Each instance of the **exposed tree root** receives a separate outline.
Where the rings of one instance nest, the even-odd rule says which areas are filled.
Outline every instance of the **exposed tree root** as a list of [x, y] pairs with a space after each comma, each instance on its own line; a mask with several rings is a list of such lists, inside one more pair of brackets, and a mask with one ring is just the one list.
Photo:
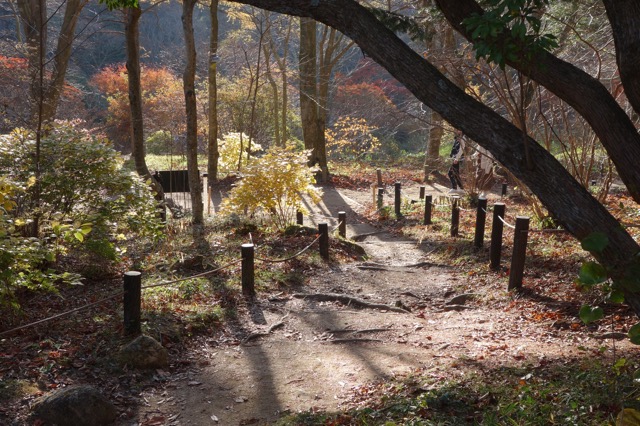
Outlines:
[[246, 337], [241, 341], [241, 344], [245, 344], [252, 340], [262, 337], [268, 336], [270, 334], [276, 329], [284, 326], [284, 320], [289, 314], [287, 313], [286, 315], [281, 318], [278, 322], [273, 324], [264, 332], [259, 332], [253, 333]]
[[318, 301], [336, 301], [348, 306], [350, 305], [364, 308], [384, 310], [401, 313], [411, 313], [408, 311], [398, 307], [387, 305], [367, 302], [361, 299], [341, 294], [329, 293], [321, 293], [309, 294], [298, 293], [291, 295], [296, 298], [307, 299]]

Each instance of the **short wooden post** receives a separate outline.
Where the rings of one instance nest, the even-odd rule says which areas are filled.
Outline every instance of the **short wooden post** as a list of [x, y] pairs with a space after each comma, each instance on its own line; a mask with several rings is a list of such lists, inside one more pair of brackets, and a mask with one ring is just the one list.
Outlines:
[[476, 248], [480, 248], [483, 246], [483, 242], [485, 230], [486, 217], [487, 199], [485, 198], [479, 198], [478, 201], [476, 217], [476, 225], [475, 230], [474, 245]]
[[128, 336], [141, 334], [141, 272], [135, 271], [129, 271], [124, 274], [123, 280], [124, 290], [124, 333]]
[[459, 217], [460, 213], [459, 204], [460, 197], [456, 196], [452, 196], [452, 205], [451, 228], [451, 237], [458, 237], [459, 223]]
[[383, 187], [382, 174], [381, 170], [379, 169], [378, 168], [376, 172], [377, 176], [377, 186], [379, 187]]
[[431, 220], [432, 212], [432, 199], [433, 199], [432, 195], [426, 195], [424, 201], [425, 199], [425, 205], [424, 216], [423, 225], [428, 225], [432, 224], [432, 218]]
[[425, 186], [420, 186], [419, 189], [419, 198], [420, 200], [424, 200], [425, 196], [426, 188]]
[[338, 211], [338, 220], [339, 224], [338, 229], [339, 236], [343, 238], [346, 238], [346, 212], [342, 211]]
[[319, 242], [319, 246], [320, 254], [323, 259], [329, 259], [329, 242], [328, 223], [319, 223], [318, 226], [320, 237]]
[[514, 238], [512, 259], [509, 278], [508, 291], [521, 289], [523, 278], [529, 227], [530, 218], [523, 216], [517, 216], [514, 233]]
[[297, 211], [296, 216], [296, 221], [297, 225], [303, 225], [304, 220], [303, 219], [303, 214], [301, 211]]
[[501, 195], [502, 197], [503, 195], [503, 197], [507, 195], [507, 184], [506, 182], [502, 184]]
[[254, 245], [250, 243], [241, 244], [241, 256], [242, 260], [241, 265], [241, 274], [242, 292], [245, 297], [252, 297], [255, 295], [254, 270]]
[[495, 203], [493, 209], [493, 213], [490, 252], [490, 270], [498, 270], [500, 266], [502, 244], [502, 240], [504, 224], [500, 219], [505, 217], [505, 203]]
[[401, 215], [401, 184], [400, 182], [396, 182], [394, 183], [395, 195], [394, 202], [396, 219], [397, 217], [398, 219]]
[[384, 188], [380, 187], [379, 187], [377, 191], [377, 208], [378, 210], [382, 209], [383, 205], [384, 192]]

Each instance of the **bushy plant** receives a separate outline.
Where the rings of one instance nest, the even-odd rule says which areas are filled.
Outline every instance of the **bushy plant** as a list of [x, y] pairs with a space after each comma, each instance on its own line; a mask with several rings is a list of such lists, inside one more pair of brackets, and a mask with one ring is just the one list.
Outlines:
[[380, 146], [380, 142], [377, 137], [372, 134], [376, 130], [368, 124], [366, 120], [362, 118], [344, 117], [339, 120], [330, 128], [325, 131], [327, 151], [332, 158], [351, 159], [358, 159], [377, 150]]
[[269, 214], [278, 229], [283, 229], [294, 221], [297, 211], [306, 211], [303, 204], [303, 196], [307, 195], [313, 202], [319, 202], [320, 196], [319, 191], [313, 186], [315, 182], [314, 175], [315, 170], [307, 166], [309, 151], [296, 152], [291, 150], [279, 148], [272, 148], [266, 154], [247, 165], [243, 171], [242, 178], [232, 190], [224, 203], [225, 208], [230, 212], [235, 213], [247, 212], [251, 214], [261, 211]]
[[146, 149], [147, 153], [152, 154], [159, 155], [163, 155], [172, 153], [172, 146], [173, 138], [171, 132], [162, 130], [160, 130], [151, 134], [146, 140]]
[[249, 150], [252, 157], [256, 153], [262, 151], [262, 146], [252, 141], [249, 148], [249, 137], [242, 133], [233, 132], [224, 135], [223, 139], [218, 140], [220, 157], [219, 158], [219, 172], [225, 174], [236, 171], [241, 171], [247, 164], [247, 150]]
[[71, 246], [90, 249], [114, 261], [118, 256], [118, 240], [124, 239], [124, 235], [135, 236], [160, 236], [160, 222], [157, 216], [156, 203], [148, 185], [137, 176], [123, 169], [121, 156], [108, 145], [107, 141], [78, 126], [77, 122], [56, 122], [41, 139], [40, 146], [39, 165], [36, 159], [36, 141], [34, 133], [19, 128], [7, 135], [0, 136], [0, 168], [5, 174], [4, 181], [11, 180], [15, 184], [13, 190], [0, 189], [3, 209], [0, 232], [0, 290], [5, 295], [0, 297], [7, 301], [17, 287], [48, 288], [61, 279], [76, 281], [76, 277], [66, 274], [59, 274], [49, 269], [60, 253], [65, 253]]

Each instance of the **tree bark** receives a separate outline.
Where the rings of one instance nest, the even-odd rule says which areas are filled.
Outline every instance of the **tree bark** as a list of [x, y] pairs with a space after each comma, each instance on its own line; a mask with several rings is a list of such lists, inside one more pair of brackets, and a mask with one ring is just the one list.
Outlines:
[[[53, 55], [53, 65], [50, 79], [32, 77], [31, 92], [32, 96], [35, 101], [32, 116], [33, 121], [39, 120], [43, 123], [49, 122], [55, 118], [65, 80], [68, 64], [72, 51], [72, 46], [75, 36], [76, 25], [82, 9], [87, 2], [86, 0], [67, 0], [56, 48]], [[47, 26], [48, 21], [46, 0], [24, 0], [17, 3], [23, 25], [28, 52], [29, 67], [33, 76], [45, 73], [45, 64], [39, 64], [39, 56], [48, 56], [40, 49], [46, 49], [48, 35]], [[43, 42], [41, 47], [40, 41], [41, 37]]]
[[612, 28], [614, 41], [616, 49], [616, 59], [620, 76], [624, 89], [624, 93], [635, 111], [640, 113], [640, 75], [637, 70], [640, 69], [640, 37], [638, 37], [640, 30], [640, 2], [632, 0], [603, 0], [604, 5]]
[[317, 80], [317, 59], [316, 22], [312, 19], [302, 17], [300, 21], [300, 48], [299, 59], [300, 81], [300, 103], [304, 145], [306, 150], [311, 150], [310, 166], [320, 166], [323, 181], [328, 177], [328, 170], [326, 162], [326, 155], [322, 159], [322, 147], [320, 141], [325, 139], [321, 129], [318, 104], [319, 100]]
[[197, 108], [195, 88], [196, 54], [193, 25], [193, 11], [197, 0], [183, 0], [183, 9], [182, 20], [185, 39], [186, 61], [185, 70], [183, 76], [186, 114], [187, 118], [186, 140], [187, 142], [187, 164], [193, 215], [192, 222], [195, 226], [203, 224], [203, 209], [202, 190], [197, 158], [198, 147], [197, 130]]
[[[383, 66], [418, 98], [488, 151], [532, 190], [555, 217], [578, 239], [582, 240], [594, 232], [602, 232], [608, 236], [609, 244], [602, 252], [592, 254], [611, 271], [614, 279], [627, 277], [629, 266], [638, 262], [633, 258], [640, 250], [639, 246], [612, 215], [583, 187], [573, 178], [551, 154], [530, 138], [523, 139], [521, 131], [488, 107], [472, 98], [450, 81], [430, 63], [422, 58], [364, 8], [352, 0], [321, 0], [311, 3], [305, 0], [235, 0], [279, 12], [314, 18], [341, 31], [357, 43], [365, 53]], [[640, 315], [640, 296], [633, 287], [624, 287], [626, 301]], [[525, 142], [536, 161], [533, 168], [528, 168], [525, 159]], [[569, 82], [566, 91], [574, 90], [573, 82]], [[582, 102], [594, 102], [588, 95]], [[617, 121], [612, 121], [609, 127], [616, 127]], [[635, 166], [626, 173], [637, 170]], [[629, 155], [637, 160], [640, 156]]]
[[[640, 173], [637, 173], [637, 160], [640, 156], [640, 137], [631, 120], [609, 92], [600, 82], [583, 71], [547, 52], [542, 52], [535, 56], [532, 63], [505, 61], [508, 65], [520, 71], [549, 90], [572, 106], [587, 121], [599, 138], [616, 167], [618, 173], [635, 201], [640, 203]], [[471, 41], [471, 35], [462, 22], [474, 13], [483, 14], [483, 9], [473, 0], [436, 0], [437, 5], [454, 28]], [[609, 0], [607, 12], [618, 18], [612, 21], [613, 27], [631, 24], [638, 21], [638, 5], [632, 0], [615, 1]], [[630, 37], [629, 43], [638, 44], [637, 25], [628, 27], [629, 35], [620, 30], [617, 38]], [[630, 61], [629, 74], [635, 74], [634, 61]], [[626, 51], [617, 51], [618, 56], [625, 55]], [[625, 21], [622, 16], [629, 19]]]
[[208, 184], [210, 185], [218, 181], [218, 172], [219, 150], [217, 135], [218, 131], [217, 106], [217, 67], [218, 55], [217, 55], [219, 36], [218, 10], [219, 0], [211, 0], [210, 7], [211, 30], [210, 31], [210, 52], [208, 82], [209, 87], [208, 98], [208, 106], [209, 110], [208, 119], [209, 130], [208, 135]]
[[141, 16], [141, 8], [128, 8], [124, 10], [125, 16], [125, 37], [127, 58], [126, 62], [129, 102], [131, 121], [131, 143], [132, 155], [138, 175], [144, 178], [151, 177], [145, 160], [146, 154], [144, 143], [144, 125], [142, 107], [141, 70], [139, 51], [139, 20]]

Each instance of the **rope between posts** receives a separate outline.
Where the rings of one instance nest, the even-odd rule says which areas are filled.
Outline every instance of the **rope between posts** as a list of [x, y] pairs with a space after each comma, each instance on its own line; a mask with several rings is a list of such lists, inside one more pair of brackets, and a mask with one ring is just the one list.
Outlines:
[[515, 226], [510, 224], [504, 220], [501, 216], [498, 216], [498, 217], [503, 224], [513, 229], [515, 229]]
[[345, 221], [341, 221], [329, 232], [331, 233], [335, 232], [344, 222]]
[[[126, 291], [120, 291], [97, 301], [57, 314], [50, 317], [27, 324], [8, 330], [1, 332], [0, 336], [4, 336], [13, 332], [51, 321], [86, 309], [124, 295]], [[240, 263], [243, 259], [240, 259], [224, 265], [213, 270], [192, 276], [171, 281], [141, 287], [141, 289], [145, 289], [169, 285], [195, 278], [203, 277], [216, 272], [230, 266]]]
[[88, 308], [105, 302], [106, 301], [111, 300], [117, 297], [121, 296], [126, 292], [121, 291], [111, 295], [102, 299], [70, 310], [50, 317], [27, 324], [8, 330], [1, 332], [0, 335], [1, 336], [20, 330], [44, 323], [56, 319], [66, 316], [71, 314]]
[[240, 263], [243, 259], [238, 259], [238, 260], [228, 263], [217, 268], [213, 270], [205, 272], [188, 277], [178, 279], [171, 281], [159, 283], [151, 285], [143, 286], [141, 288], [142, 290], [152, 288], [170, 285], [196, 278], [198, 278], [206, 276], [219, 271], [233, 265]]
[[255, 259], [266, 263], [280, 263], [288, 261], [293, 259], [301, 255], [309, 249], [315, 243], [319, 240], [321, 236], [319, 234], [311, 243], [301, 250], [295, 254], [289, 257], [282, 259], [268, 259], [259, 257], [255, 257]]

